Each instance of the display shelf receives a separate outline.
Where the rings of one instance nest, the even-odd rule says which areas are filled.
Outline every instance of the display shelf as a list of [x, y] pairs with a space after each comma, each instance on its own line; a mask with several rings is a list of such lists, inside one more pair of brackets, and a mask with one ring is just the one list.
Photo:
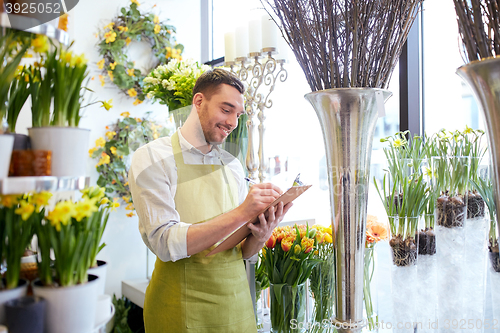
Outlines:
[[89, 186], [90, 182], [90, 177], [80, 176], [82, 177], [64, 177], [43, 176], [39, 177], [11, 177], [0, 179], [0, 195], [15, 194], [31, 192], [51, 191], [49, 192], [80, 190]]
[[111, 311], [108, 317], [102, 322], [97, 324], [92, 333], [109, 333], [113, 330], [114, 322], [115, 308], [113, 304], [111, 304]]
[[137, 280], [126, 280], [122, 281], [122, 294], [127, 298], [133, 303], [142, 308], [144, 307], [145, 292], [149, 284], [149, 279], [139, 279]]
[[[18, 30], [22, 30], [28, 32], [36, 34], [40, 34], [44, 35], [65, 45], [69, 45], [69, 34], [62, 30], [58, 29], [49, 23], [39, 23], [40, 21], [36, 19], [20, 15], [10, 14], [4, 12], [0, 14], [0, 27], [10, 28]], [[10, 18], [15, 18], [11, 24]], [[28, 26], [32, 27], [28, 29], [24, 28]]]

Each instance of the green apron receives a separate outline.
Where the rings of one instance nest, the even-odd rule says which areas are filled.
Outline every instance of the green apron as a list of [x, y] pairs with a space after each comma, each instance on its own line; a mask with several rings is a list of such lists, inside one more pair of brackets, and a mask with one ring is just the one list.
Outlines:
[[[145, 295], [144, 310], [145, 333], [185, 332], [224, 333], [257, 332], [251, 298], [240, 246], [234, 248], [209, 257], [205, 256], [213, 247], [187, 258], [176, 261], [164, 262], [157, 258], [154, 271]], [[172, 144], [177, 170], [178, 181], [174, 201], [181, 221], [192, 224], [205, 222], [236, 207], [238, 201], [237, 194], [237, 185], [233, 175], [227, 166], [217, 165], [188, 165], [184, 163], [178, 135], [176, 132], [172, 137]]]

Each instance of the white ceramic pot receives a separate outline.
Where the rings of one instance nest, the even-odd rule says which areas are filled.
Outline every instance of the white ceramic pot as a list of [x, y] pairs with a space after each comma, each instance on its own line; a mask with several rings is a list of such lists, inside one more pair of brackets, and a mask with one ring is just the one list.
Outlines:
[[20, 280], [19, 285], [17, 288], [12, 289], [0, 290], [0, 324], [5, 324], [5, 309], [4, 305], [6, 302], [26, 295], [28, 286], [28, 281], [26, 280]]
[[89, 139], [90, 130], [71, 127], [41, 127], [37, 128], [29, 128], [28, 130], [31, 141], [32, 149], [37, 150], [48, 150], [52, 151], [52, 176], [61, 177], [68, 176], [77, 177], [86, 175], [87, 159], [88, 155]]
[[96, 310], [95, 322], [95, 326], [98, 327], [105, 323], [108, 318], [109, 318], [111, 311], [111, 303], [112, 303], [110, 295], [103, 294], [98, 296]]
[[14, 141], [14, 136], [6, 134], [0, 136], [0, 179], [8, 177], [9, 168]]
[[88, 274], [90, 274], [95, 275], [99, 277], [97, 291], [97, 295], [101, 295], [104, 294], [105, 290], [107, 267], [108, 266], [107, 262], [101, 260], [97, 260], [97, 267], [93, 267], [88, 269]]
[[34, 295], [46, 299], [45, 331], [52, 333], [89, 333], [93, 331], [95, 320], [95, 316], [97, 301], [97, 292], [96, 292], [98, 277], [94, 275], [89, 275], [87, 283], [75, 286], [54, 288], [50, 287], [44, 287], [37, 278], [32, 284]]

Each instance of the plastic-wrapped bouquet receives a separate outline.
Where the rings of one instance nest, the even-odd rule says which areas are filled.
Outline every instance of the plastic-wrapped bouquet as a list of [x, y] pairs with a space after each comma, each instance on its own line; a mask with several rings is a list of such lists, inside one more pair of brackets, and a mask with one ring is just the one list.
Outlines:
[[168, 64], [159, 66], [148, 75], [144, 80], [144, 92], [146, 92], [148, 98], [152, 99], [168, 106], [170, 111], [190, 105], [193, 97], [192, 92], [195, 83], [199, 76], [208, 70], [210, 66], [200, 64], [190, 59], [185, 60], [173, 59]]

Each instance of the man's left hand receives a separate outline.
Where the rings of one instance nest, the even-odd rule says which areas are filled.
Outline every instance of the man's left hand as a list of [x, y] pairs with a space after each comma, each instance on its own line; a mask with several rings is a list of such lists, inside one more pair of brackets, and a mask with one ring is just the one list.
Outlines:
[[250, 223], [246, 226], [251, 230], [253, 235], [258, 242], [263, 243], [267, 241], [271, 235], [273, 230], [275, 229], [282, 220], [284, 216], [293, 204], [292, 202], [291, 202], [284, 206], [282, 201], [275, 207], [270, 207], [266, 212], [259, 215], [260, 224], [256, 224]]

